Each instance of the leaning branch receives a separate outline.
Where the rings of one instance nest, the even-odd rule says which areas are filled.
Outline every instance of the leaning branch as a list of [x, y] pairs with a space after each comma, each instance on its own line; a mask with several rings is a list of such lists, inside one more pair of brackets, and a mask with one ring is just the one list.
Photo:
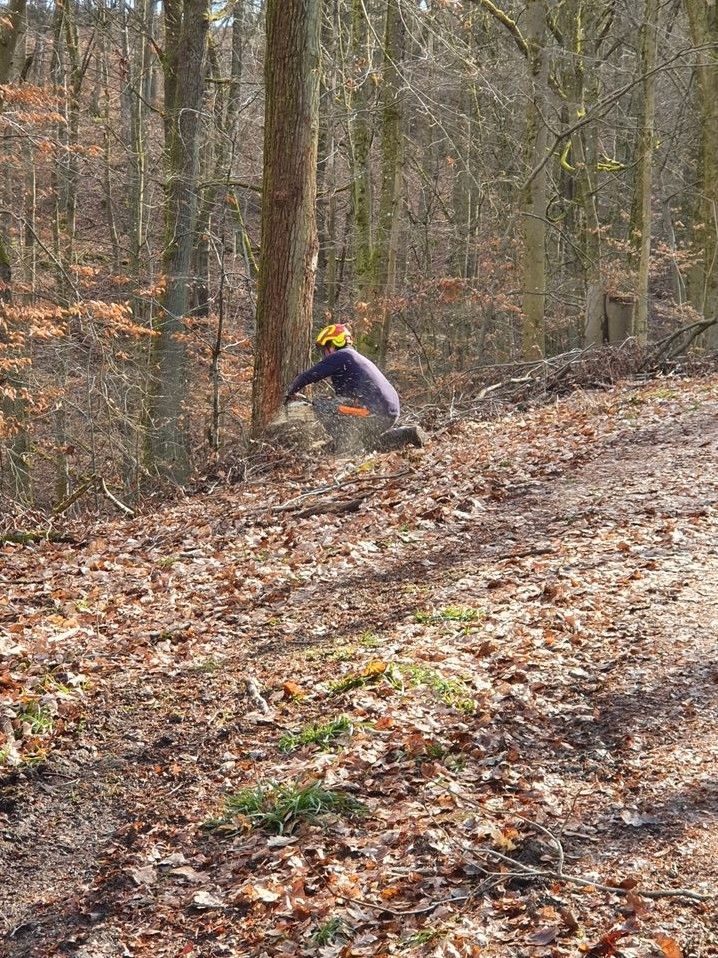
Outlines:
[[699, 335], [718, 323], [718, 316], [711, 319], [698, 321], [680, 328], [653, 345], [652, 351], [643, 368], [653, 366], [660, 362], [675, 358], [687, 350]]
[[529, 52], [528, 45], [522, 34], [516, 21], [512, 19], [509, 15], [499, 8], [490, 0], [478, 0], [483, 7], [496, 19], [504, 25], [510, 32], [518, 48], [524, 56], [528, 56]]
[[112, 503], [129, 517], [135, 517], [135, 511], [120, 500], [110, 491], [104, 478], [100, 475], [92, 475], [84, 478], [78, 487], [67, 497], [57, 504], [53, 510], [53, 516], [57, 516], [67, 511], [68, 509], [91, 489], [97, 489]]

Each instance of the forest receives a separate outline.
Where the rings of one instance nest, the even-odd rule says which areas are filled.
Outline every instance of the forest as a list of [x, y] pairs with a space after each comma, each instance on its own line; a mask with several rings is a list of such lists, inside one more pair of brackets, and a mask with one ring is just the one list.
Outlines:
[[0, 954], [5, 958], [710, 958], [718, 957], [718, 666], [715, 649], [718, 597], [718, 2], [709, 0], [1, 0], [0, 15], [0, 801]]
[[[245, 0], [213, 5], [206, 0], [115, 2], [10, 0], [0, 21], [1, 177], [0, 478], [4, 508], [63, 508], [89, 477], [131, 505], [158, 479], [180, 484], [229, 452], [246, 450], [277, 410], [282, 389], [309, 360], [310, 330], [329, 322], [350, 323], [360, 348], [388, 369], [410, 405], [465, 395], [510, 365], [609, 344], [644, 347], [686, 327], [710, 350], [714, 342], [718, 271], [715, 206], [718, 177], [717, 68], [718, 14], [705, 0], [506, 0], [317, 0], [299, 5], [294, 27], [288, 6]], [[281, 255], [288, 255], [301, 283], [282, 274]]]

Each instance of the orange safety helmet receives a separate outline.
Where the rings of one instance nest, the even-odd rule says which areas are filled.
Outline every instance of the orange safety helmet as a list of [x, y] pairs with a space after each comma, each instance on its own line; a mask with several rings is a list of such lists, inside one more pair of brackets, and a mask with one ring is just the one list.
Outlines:
[[320, 350], [327, 346], [333, 346], [339, 349], [352, 344], [352, 337], [349, 328], [342, 324], [332, 324], [323, 328], [319, 333], [316, 339], [316, 345]]

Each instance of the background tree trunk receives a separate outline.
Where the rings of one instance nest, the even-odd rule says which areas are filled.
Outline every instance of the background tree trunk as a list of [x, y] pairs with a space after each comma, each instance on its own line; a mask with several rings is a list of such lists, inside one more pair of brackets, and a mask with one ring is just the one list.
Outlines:
[[[10, 471], [11, 495], [25, 504], [31, 504], [32, 490], [30, 467], [30, 445], [27, 430], [27, 414], [26, 383], [23, 375], [24, 349], [6, 317], [4, 306], [12, 302], [12, 265], [4, 229], [0, 231], [0, 367], [5, 368], [4, 383], [0, 382], [0, 417], [9, 429], [8, 446], [8, 460]], [[0, 31], [0, 84], [7, 84], [11, 78], [17, 45], [22, 33], [26, 4], [26, 0], [12, 0], [6, 13], [7, 21]]]
[[[701, 145], [700, 176], [698, 186], [700, 193], [698, 225], [702, 231], [701, 261], [696, 272], [698, 280], [694, 287], [694, 307], [708, 319], [718, 314], [718, 8], [705, 0], [684, 0], [694, 46], [702, 48], [697, 55], [700, 61], [697, 68]], [[718, 333], [714, 326], [707, 334], [709, 341], [714, 348], [718, 345]]]
[[373, 132], [373, 56], [364, 0], [352, 0], [351, 17], [351, 29], [346, 79], [348, 120], [348, 140], [352, 187], [353, 237], [354, 266], [353, 275], [356, 298], [360, 300], [372, 299], [373, 258], [374, 250], [372, 223], [372, 184], [370, 154]]
[[384, 361], [388, 342], [390, 315], [386, 301], [393, 291], [396, 277], [397, 253], [401, 227], [402, 182], [403, 178], [403, 135], [401, 91], [402, 81], [400, 69], [404, 53], [405, 37], [405, 25], [399, 0], [387, 0], [383, 58], [381, 142], [381, 185], [378, 220], [373, 258], [373, 277], [371, 285], [378, 307], [376, 319], [365, 341], [366, 353], [380, 362]]
[[639, 68], [643, 76], [642, 87], [641, 120], [638, 142], [638, 151], [632, 221], [632, 241], [638, 255], [636, 286], [636, 297], [633, 334], [640, 345], [646, 345], [648, 338], [648, 291], [652, 225], [651, 220], [652, 178], [654, 143], [655, 88], [656, 79], [653, 73], [656, 64], [657, 48], [657, 35], [659, 4], [658, 0], [646, 0], [643, 25], [641, 33], [641, 55]]
[[[523, 274], [524, 278], [522, 341], [522, 351], [525, 359], [541, 358], [545, 352], [546, 249], [547, 163], [538, 171], [523, 191], [522, 204], [524, 252]], [[548, 57], [546, 47], [546, 12], [544, 0], [528, 0], [525, 17], [525, 33], [528, 50], [529, 82], [525, 137], [527, 169], [530, 173], [544, 161], [547, 147], [547, 131], [543, 116], [548, 74]]]
[[165, 244], [163, 259], [166, 288], [162, 310], [156, 322], [157, 336], [153, 342], [151, 358], [150, 431], [152, 463], [159, 473], [175, 481], [184, 481], [189, 469], [186, 348], [182, 339], [189, 303], [188, 292], [192, 279], [190, 272], [195, 236], [200, 119], [205, 76], [204, 65], [210, 7], [209, 0], [164, 0], [166, 28], [164, 69], [165, 81], [165, 140], [166, 162]]
[[3, 12], [3, 23], [0, 29], [0, 83], [5, 84], [10, 80], [19, 40], [23, 34], [27, 0], [10, 0], [8, 7]]

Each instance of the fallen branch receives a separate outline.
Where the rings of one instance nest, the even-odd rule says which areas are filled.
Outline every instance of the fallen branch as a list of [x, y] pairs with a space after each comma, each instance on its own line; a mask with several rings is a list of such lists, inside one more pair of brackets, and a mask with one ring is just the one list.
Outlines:
[[594, 348], [594, 344], [590, 344], [589, 346], [582, 350], [576, 355], [563, 364], [554, 374], [551, 379], [546, 381], [545, 388], [547, 392], [551, 391], [566, 377], [573, 366], [582, 361], [586, 354]]
[[362, 476], [340, 481], [303, 493], [274, 508], [270, 511], [277, 512], [294, 511], [297, 505], [309, 498], [335, 492], [340, 489], [344, 489], [351, 486], [366, 487], [384, 481], [403, 477], [409, 474], [411, 470], [404, 470], [396, 473], [373, 476]]
[[338, 501], [330, 501], [316, 504], [294, 512], [294, 515], [298, 518], [305, 518], [322, 514], [328, 514], [339, 515], [352, 512], [357, 511], [361, 505], [369, 496], [367, 494], [357, 499]]
[[419, 907], [410, 909], [396, 909], [389, 906], [360, 899], [337, 894], [336, 897], [346, 902], [356, 904], [386, 913], [392, 916], [401, 916], [422, 914], [432, 910], [444, 904], [465, 901], [472, 897], [476, 893], [472, 891], [448, 898], [440, 899]]
[[[718, 316], [708, 320], [701, 320], [682, 327], [652, 345], [653, 352], [642, 366], [642, 370], [646, 370], [655, 366], [661, 362], [675, 358], [686, 350], [695, 340], [701, 334], [718, 323]], [[671, 345], [679, 340], [677, 347], [670, 349]], [[689, 334], [685, 340], [680, 339]]]
[[135, 517], [135, 511], [120, 501], [109, 489], [104, 478], [100, 475], [92, 475], [85, 478], [81, 483], [76, 490], [58, 504], [53, 510], [53, 515], [60, 515], [66, 511], [85, 494], [93, 488], [98, 489], [106, 498], [127, 515], [131, 517]]
[[95, 476], [90, 476], [83, 481], [76, 489], [53, 508], [52, 515], [59, 515], [65, 512], [89, 490], [93, 487], [95, 480]]
[[110, 492], [103, 477], [99, 476], [98, 477], [100, 488], [103, 494], [117, 507], [127, 515], [133, 517], [135, 516], [135, 511], [123, 503]]
[[[75, 543], [76, 541], [73, 537], [49, 530], [47, 531], [25, 532], [14, 531], [12, 532], [0, 533], [0, 544], [10, 543], [21, 545], [37, 542], [45, 541], [63, 543]], [[12, 580], [14, 584], [20, 580]]]
[[560, 853], [557, 857], [559, 866], [556, 870], [538, 869], [503, 854], [487, 846], [482, 846], [478, 849], [487, 855], [511, 866], [512, 873], [493, 873], [495, 877], [509, 877], [537, 879], [564, 882], [611, 893], [625, 896], [631, 893], [650, 899], [673, 898], [684, 898], [694, 901], [709, 901], [716, 896], [701, 894], [690, 889], [658, 889], [642, 890], [638, 885], [628, 888], [604, 884], [578, 876], [565, 873], [563, 869], [563, 850], [558, 839], [546, 829], [534, 822], [529, 822], [550, 838]]

